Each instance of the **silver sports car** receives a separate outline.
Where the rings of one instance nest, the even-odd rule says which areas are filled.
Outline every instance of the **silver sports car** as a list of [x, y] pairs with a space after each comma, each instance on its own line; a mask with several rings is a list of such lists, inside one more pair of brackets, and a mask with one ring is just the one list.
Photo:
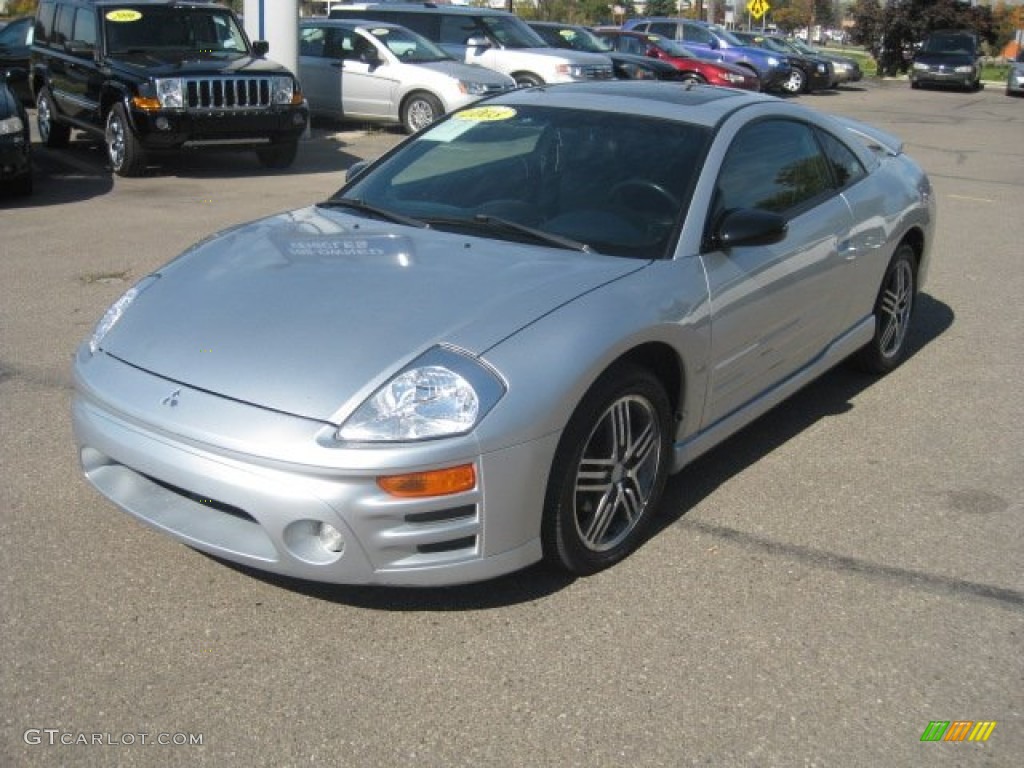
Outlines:
[[523, 89], [468, 107], [428, 127], [367, 167], [353, 168], [345, 187], [325, 202], [233, 228], [206, 239], [133, 287], [110, 308], [75, 356], [74, 428], [85, 476], [101, 493], [140, 520], [204, 552], [265, 571], [327, 582], [439, 585], [491, 578], [545, 558], [577, 575], [614, 565], [643, 542], [669, 475], [847, 357], [873, 372], [886, 373], [905, 359], [916, 294], [927, 276], [936, 205], [928, 179], [894, 138], [875, 129], [761, 94], [673, 83], [607, 82]]

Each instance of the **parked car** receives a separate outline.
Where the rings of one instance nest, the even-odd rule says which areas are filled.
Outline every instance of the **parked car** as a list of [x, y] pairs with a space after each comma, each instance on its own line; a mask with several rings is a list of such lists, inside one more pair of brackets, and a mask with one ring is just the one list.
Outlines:
[[605, 54], [612, 62], [616, 79], [639, 79], [686, 80], [685, 74], [671, 64], [642, 55], [619, 52], [606, 40], [587, 27], [557, 22], [529, 22], [529, 26], [551, 47]]
[[[34, 27], [34, 17], [21, 17], [9, 21], [0, 31], [0, 73], [15, 68], [23, 69], [27, 74], [30, 68], [30, 53]], [[13, 90], [26, 105], [34, 103], [29, 80], [26, 76], [10, 84]]]
[[825, 49], [813, 47], [798, 38], [788, 38], [787, 42], [803, 54], [817, 56], [827, 60], [832, 63], [834, 76], [833, 87], [843, 84], [858, 82], [863, 79], [863, 72], [857, 59], [834, 53]]
[[832, 64], [823, 58], [802, 53], [782, 38], [750, 32], [733, 31], [733, 35], [744, 44], [769, 50], [787, 58], [792, 69], [789, 78], [781, 88], [786, 92], [794, 95], [827, 89], [833, 86], [834, 75]]
[[619, 52], [641, 56], [668, 64], [677, 69], [687, 81], [757, 91], [761, 89], [760, 79], [752, 70], [702, 58], [677, 42], [655, 34], [622, 30], [617, 28], [601, 27], [595, 29], [595, 34]]
[[924, 86], [952, 86], [967, 90], [977, 90], [981, 88], [981, 68], [979, 39], [977, 34], [969, 30], [941, 30], [930, 33], [921, 46], [913, 55], [909, 76], [912, 89]]
[[1024, 94], [1024, 47], [1017, 54], [1014, 60], [1010, 64], [1007, 78], [1006, 91], [1006, 95], [1020, 95]]
[[787, 58], [770, 51], [744, 45], [725, 28], [719, 25], [695, 20], [667, 17], [640, 18], [626, 20], [622, 28], [626, 30], [649, 32], [680, 42], [699, 56], [742, 67], [757, 74], [763, 91], [781, 91], [790, 78], [791, 67]]
[[482, 7], [387, 2], [355, 4], [331, 8], [330, 18], [366, 19], [386, 21], [405, 26], [438, 45], [457, 59], [483, 66], [511, 76], [522, 87], [553, 83], [613, 79], [614, 75], [610, 59], [606, 55], [570, 50], [554, 50], [519, 17], [506, 11]]
[[208, 146], [253, 149], [262, 164], [273, 169], [291, 166], [309, 115], [295, 76], [284, 67], [265, 58], [268, 49], [265, 40], [251, 44], [234, 14], [222, 5], [173, 0], [162, 2], [99, 0], [42, 0], [38, 5], [32, 51], [32, 86], [36, 99], [39, 139], [50, 148], [66, 147], [73, 129], [81, 130], [104, 142], [112, 171], [121, 176], [140, 176], [157, 154]]
[[0, 187], [22, 197], [31, 194], [33, 186], [30, 126], [25, 107], [14, 86], [17, 82], [27, 80], [27, 71], [21, 68], [0, 71]]
[[440, 48], [421, 36], [401, 26], [384, 22], [318, 19], [302, 21], [300, 25], [299, 75], [311, 112], [336, 118], [356, 119], [400, 124], [408, 134], [419, 130], [445, 113], [487, 96], [515, 88], [517, 83], [510, 77], [483, 67], [457, 61]]
[[893, 136], [767, 95], [699, 85], [616, 81], [518, 89], [444, 116], [369, 165], [351, 169], [349, 181], [327, 201], [232, 228], [205, 240], [145, 278], [114, 303], [74, 356], [73, 430], [85, 476], [99, 491], [138, 519], [202, 551], [261, 570], [327, 582], [435, 585], [486, 579], [545, 558], [574, 574], [590, 574], [625, 558], [648, 534], [667, 477], [850, 355], [868, 371], [890, 372], [907, 356], [916, 295], [928, 275], [936, 200], [927, 178]]

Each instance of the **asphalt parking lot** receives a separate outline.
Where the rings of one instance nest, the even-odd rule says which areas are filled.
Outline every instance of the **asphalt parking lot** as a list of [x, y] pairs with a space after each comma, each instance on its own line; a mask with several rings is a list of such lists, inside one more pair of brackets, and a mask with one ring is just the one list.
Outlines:
[[[0, 578], [2, 640], [0, 766], [581, 766], [1017, 766], [1024, 751], [1024, 394], [1024, 272], [1019, 265], [1024, 237], [1024, 100], [1007, 98], [996, 85], [977, 93], [911, 91], [905, 82], [872, 82], [800, 99], [813, 107], [852, 115], [898, 134], [932, 177], [941, 215], [929, 284], [920, 300], [912, 359], [883, 380], [838, 369], [670, 480], [657, 534], [623, 564], [586, 580], [570, 580], [536, 567], [490, 583], [440, 590], [357, 589], [301, 584], [255, 575], [198, 554], [132, 521], [80, 479], [69, 424], [71, 354], [108, 305], [132, 283], [197, 240], [234, 223], [320, 200], [336, 189], [352, 161], [377, 155], [400, 139], [398, 132], [317, 127], [289, 172], [266, 172], [251, 155], [194, 154], [139, 179], [112, 178], [97, 145], [77, 140], [68, 151], [36, 151], [36, 194], [24, 200], [0, 196]], [[921, 742], [931, 721], [996, 721], [986, 743]]]

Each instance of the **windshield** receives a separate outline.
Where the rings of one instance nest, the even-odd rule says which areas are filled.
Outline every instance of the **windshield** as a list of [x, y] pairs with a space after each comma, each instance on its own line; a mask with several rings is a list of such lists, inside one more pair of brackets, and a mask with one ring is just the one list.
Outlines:
[[548, 44], [554, 47], [565, 48], [587, 52], [606, 53], [612, 52], [614, 48], [607, 42], [585, 28], [567, 27], [542, 26], [533, 28], [544, 40]]
[[504, 48], [525, 48], [548, 47], [542, 38], [524, 22], [517, 17], [495, 16], [484, 16], [480, 18], [480, 22], [492, 37]]
[[546, 234], [551, 245], [635, 258], [659, 258], [670, 254], [703, 161], [709, 131], [703, 127], [637, 115], [552, 107], [487, 105], [467, 108], [433, 125], [337, 193], [339, 198], [419, 221], [437, 229], [537, 244]]
[[141, 5], [120, 7], [105, 12], [104, 22], [107, 50], [112, 54], [140, 51], [167, 50], [181, 50], [201, 52], [219, 52], [248, 53], [248, 47], [244, 36], [231, 13], [226, 11], [168, 6]]
[[926, 41], [922, 50], [931, 53], [943, 53], [974, 54], [976, 50], [975, 40], [971, 35], [963, 34], [947, 34], [945, 35], [932, 35]]
[[650, 43], [669, 55], [676, 58], [699, 58], [691, 51], [682, 44], [667, 38], [653, 36], [648, 38]]
[[373, 36], [396, 56], [405, 63], [421, 63], [443, 61], [453, 59], [446, 52], [425, 38], [403, 27], [393, 27], [376, 26], [364, 28], [364, 31]]

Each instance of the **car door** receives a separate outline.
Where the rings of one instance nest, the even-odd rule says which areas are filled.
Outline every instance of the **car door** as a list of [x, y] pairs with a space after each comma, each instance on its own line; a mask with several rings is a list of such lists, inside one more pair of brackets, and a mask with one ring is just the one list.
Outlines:
[[342, 104], [345, 115], [375, 118], [395, 118], [398, 110], [396, 102], [400, 79], [400, 65], [395, 62], [386, 51], [385, 47], [374, 42], [370, 33], [362, 29], [352, 30], [334, 30], [343, 35], [340, 42], [344, 85], [342, 92]]
[[735, 134], [720, 166], [708, 227], [714, 227], [724, 214], [735, 209], [754, 208], [782, 214], [788, 221], [788, 231], [780, 243], [709, 249], [703, 255], [712, 306], [711, 368], [704, 422], [707, 426], [730, 414], [810, 363], [846, 328], [846, 304], [843, 298], [844, 255], [853, 222], [849, 207], [836, 188], [831, 171], [811, 127], [799, 120], [772, 118], [747, 124]]
[[329, 56], [327, 43], [328, 33], [333, 32], [334, 28], [323, 26], [308, 26], [300, 29], [299, 52], [299, 76], [305, 96], [313, 113], [335, 117], [342, 117], [342, 92], [343, 86], [340, 50], [339, 55]]

